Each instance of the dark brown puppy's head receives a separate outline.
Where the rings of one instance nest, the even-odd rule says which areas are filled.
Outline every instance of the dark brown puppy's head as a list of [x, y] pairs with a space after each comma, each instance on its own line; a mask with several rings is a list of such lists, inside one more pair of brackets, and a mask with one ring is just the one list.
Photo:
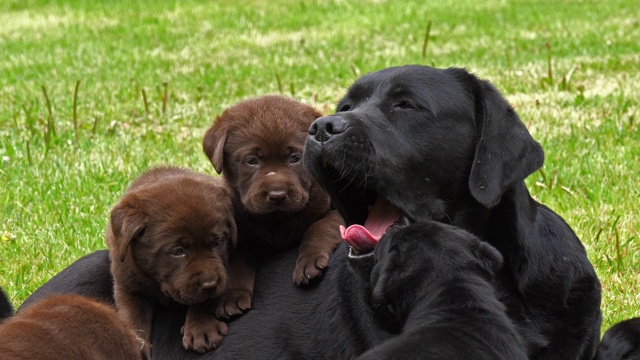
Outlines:
[[163, 294], [177, 302], [188, 305], [220, 296], [227, 287], [227, 266], [228, 251], [236, 245], [237, 231], [233, 215], [230, 192], [220, 180], [174, 168], [161, 168], [147, 173], [136, 182], [114, 208], [111, 214], [109, 243], [113, 261], [125, 262], [126, 266], [134, 268], [126, 270], [133, 276], [149, 278], [158, 283]]
[[134, 330], [121, 318], [111, 306], [78, 295], [64, 294], [54, 294], [22, 309], [14, 316], [0, 324], [0, 351], [2, 359], [63, 359], [67, 360], [94, 359], [150, 359], [141, 349], [141, 341]]
[[244, 206], [250, 212], [256, 214], [265, 214], [278, 211], [285, 212], [298, 212], [306, 206], [312, 181], [304, 168], [301, 160], [309, 126], [321, 114], [312, 107], [286, 97], [270, 95], [247, 100], [232, 106], [223, 112], [205, 134], [203, 142], [204, 151], [218, 173], [223, 175], [236, 192]]

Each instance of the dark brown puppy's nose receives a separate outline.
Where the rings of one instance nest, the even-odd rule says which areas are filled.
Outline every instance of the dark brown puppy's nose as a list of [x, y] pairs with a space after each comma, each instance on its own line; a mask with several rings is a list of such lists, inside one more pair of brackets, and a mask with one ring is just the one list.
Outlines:
[[268, 200], [271, 202], [278, 203], [280, 203], [287, 199], [287, 192], [283, 190], [272, 190], [267, 193]]
[[323, 142], [327, 141], [333, 136], [339, 134], [345, 131], [347, 127], [347, 122], [340, 117], [333, 115], [327, 116], [316, 119], [311, 125], [308, 131], [309, 135], [314, 137], [316, 141]]
[[200, 287], [202, 291], [207, 291], [213, 289], [217, 286], [217, 280], [212, 280], [214, 281], [207, 281], [200, 283]]

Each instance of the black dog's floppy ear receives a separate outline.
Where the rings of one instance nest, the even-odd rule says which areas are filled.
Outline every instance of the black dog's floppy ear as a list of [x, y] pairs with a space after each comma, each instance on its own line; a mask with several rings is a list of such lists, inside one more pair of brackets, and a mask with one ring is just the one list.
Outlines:
[[112, 210], [110, 220], [111, 230], [114, 236], [114, 243], [118, 257], [121, 262], [125, 260], [129, 246], [134, 239], [142, 234], [146, 227], [146, 218], [142, 205], [142, 201], [134, 194], [127, 194]]
[[207, 130], [203, 139], [203, 150], [211, 162], [215, 170], [219, 174], [221, 174], [223, 169], [223, 160], [224, 148], [228, 130], [228, 126], [216, 125], [218, 124], [222, 115], [216, 119], [216, 123]]
[[521, 181], [543, 165], [544, 155], [541, 145], [534, 140], [514, 110], [501, 95], [494, 86], [485, 81], [480, 81], [481, 93], [481, 98], [475, 101], [482, 101], [482, 106], [477, 108], [476, 121], [480, 134], [469, 179], [469, 188], [474, 198], [486, 207], [491, 208], [498, 204], [505, 191], [516, 182]]

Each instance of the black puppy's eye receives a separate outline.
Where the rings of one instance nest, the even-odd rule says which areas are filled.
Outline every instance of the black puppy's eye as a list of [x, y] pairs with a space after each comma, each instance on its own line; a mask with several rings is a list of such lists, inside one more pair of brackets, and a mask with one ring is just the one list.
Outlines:
[[338, 109], [338, 113], [339, 112], [349, 111], [351, 108], [352, 107], [348, 104], [344, 104]]
[[299, 154], [292, 154], [289, 159], [289, 163], [292, 164], [296, 164], [300, 162], [301, 160], [301, 155]]
[[259, 161], [257, 157], [249, 157], [245, 159], [245, 164], [246, 164], [250, 166], [257, 166], [259, 165]]
[[185, 250], [181, 247], [175, 247], [169, 251], [169, 255], [170, 255], [174, 257], [183, 257], [186, 255]]
[[401, 100], [403, 101], [400, 101], [394, 105], [394, 108], [398, 108], [405, 109], [414, 108], [414, 107], [410, 102], [406, 100]]

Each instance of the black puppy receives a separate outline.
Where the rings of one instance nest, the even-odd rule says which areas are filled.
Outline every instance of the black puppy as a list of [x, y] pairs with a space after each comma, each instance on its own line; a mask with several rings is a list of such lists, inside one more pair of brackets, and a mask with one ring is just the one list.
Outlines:
[[[379, 316], [385, 323], [402, 328], [400, 334], [371, 349], [357, 359], [359, 360], [424, 359], [445, 359], [508, 360], [527, 359], [523, 345], [515, 327], [506, 314], [504, 306], [497, 298], [492, 283], [495, 272], [501, 268], [503, 259], [496, 249], [467, 232], [448, 225], [434, 222], [427, 222], [387, 231], [375, 249], [375, 264], [371, 277], [372, 296], [371, 301]], [[419, 261], [411, 261], [418, 256]]]
[[579, 239], [562, 218], [530, 196], [523, 180], [543, 164], [544, 156], [541, 146], [532, 138], [514, 110], [493, 86], [462, 69], [436, 69], [424, 66], [406, 66], [386, 69], [366, 75], [355, 82], [338, 105], [336, 114], [317, 119], [311, 126], [304, 153], [305, 165], [328, 192], [348, 227], [343, 233], [345, 239], [357, 247], [364, 240], [379, 239], [389, 225], [405, 217], [414, 221], [430, 219], [455, 225], [468, 231], [497, 248], [504, 258], [504, 265], [497, 277], [500, 281], [499, 295], [511, 318], [515, 321], [526, 344], [531, 359], [592, 359], [599, 339], [601, 318], [600, 307], [600, 283]]
[[606, 331], [598, 348], [594, 360], [640, 360], [640, 318], [632, 318], [616, 324]]

